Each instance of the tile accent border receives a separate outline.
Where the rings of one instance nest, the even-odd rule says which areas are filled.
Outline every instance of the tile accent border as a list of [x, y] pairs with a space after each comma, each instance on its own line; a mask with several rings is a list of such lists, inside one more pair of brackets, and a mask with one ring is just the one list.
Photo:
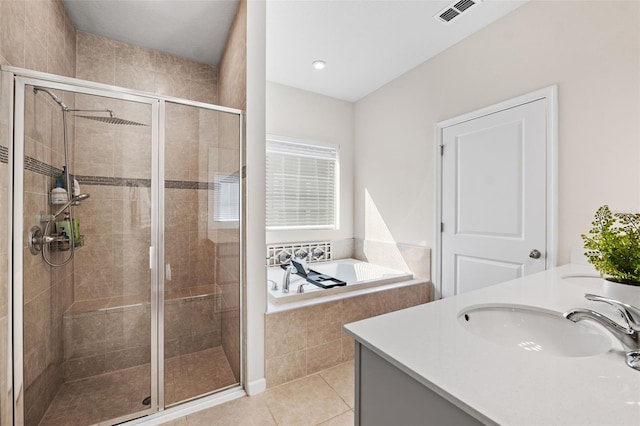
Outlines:
[[[307, 263], [312, 263], [323, 262], [332, 260], [332, 243], [328, 241], [322, 242], [287, 243], [274, 244], [267, 246], [266, 266], [269, 267], [277, 266], [288, 263], [288, 259], [282, 262], [279, 258], [279, 254], [285, 252], [291, 256], [293, 256], [299, 251], [303, 251], [308, 254]], [[317, 258], [312, 255], [313, 250], [320, 248], [325, 253]]]
[[[74, 175], [80, 184], [107, 186], [130, 187], [151, 187], [151, 179], [112, 177], [85, 175]], [[209, 190], [220, 190], [220, 183], [214, 182], [185, 181], [175, 180], [165, 180], [165, 189], [186, 189]], [[61, 174], [62, 170], [28, 156], [25, 156], [25, 169], [35, 173], [50, 177], [55, 177]], [[8, 148], [0, 145], [0, 162], [4, 163], [8, 163]]]

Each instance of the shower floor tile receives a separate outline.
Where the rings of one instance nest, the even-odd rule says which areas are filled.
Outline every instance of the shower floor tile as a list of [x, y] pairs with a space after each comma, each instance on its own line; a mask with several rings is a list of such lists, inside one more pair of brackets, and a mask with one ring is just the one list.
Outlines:
[[[71, 382], [64, 383], [41, 421], [39, 426], [73, 426], [90, 425], [145, 410], [147, 407], [142, 404], [143, 399], [150, 395], [150, 364], [144, 365]], [[166, 390], [165, 397], [167, 405], [198, 396], [211, 390], [233, 385], [236, 381], [221, 346], [194, 353], [168, 359], [165, 364], [166, 380]]]

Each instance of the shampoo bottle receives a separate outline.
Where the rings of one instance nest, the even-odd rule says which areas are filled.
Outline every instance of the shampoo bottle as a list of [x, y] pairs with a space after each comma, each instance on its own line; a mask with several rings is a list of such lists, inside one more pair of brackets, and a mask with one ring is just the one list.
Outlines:
[[68, 196], [67, 191], [63, 187], [63, 183], [60, 175], [57, 177], [55, 187], [51, 190], [50, 197], [50, 203], [53, 205], [65, 204], [68, 200]]

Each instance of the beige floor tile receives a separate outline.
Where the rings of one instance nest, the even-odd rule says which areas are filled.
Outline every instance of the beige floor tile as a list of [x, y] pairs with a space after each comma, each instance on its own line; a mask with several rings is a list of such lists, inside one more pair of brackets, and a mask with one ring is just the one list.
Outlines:
[[346, 412], [327, 421], [322, 423], [318, 426], [354, 426], [354, 411], [350, 410]]
[[275, 426], [276, 423], [267, 406], [265, 393], [264, 394], [248, 397], [243, 397], [215, 407], [192, 414], [186, 417], [188, 426], [230, 426], [234, 425], [251, 426]]
[[330, 419], [349, 410], [348, 406], [330, 386], [318, 375], [313, 375], [267, 390], [265, 394], [268, 407], [279, 426], [292, 425], [296, 426], [305, 425], [314, 425]]
[[354, 394], [355, 390], [354, 377], [354, 361], [350, 361], [322, 371], [318, 373], [341, 398], [348, 404], [350, 408], [354, 409]]

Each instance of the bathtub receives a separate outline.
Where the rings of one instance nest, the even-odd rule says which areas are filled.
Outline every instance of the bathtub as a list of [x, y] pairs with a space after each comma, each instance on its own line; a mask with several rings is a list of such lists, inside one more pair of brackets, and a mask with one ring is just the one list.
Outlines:
[[[354, 259], [342, 259], [334, 261], [308, 264], [309, 268], [323, 274], [331, 276], [346, 282], [346, 286], [324, 289], [309, 283], [302, 277], [292, 273], [290, 282], [289, 293], [282, 293], [282, 286], [284, 271], [281, 267], [268, 268], [267, 277], [271, 282], [267, 281], [269, 302], [278, 305], [292, 302], [348, 292], [405, 281], [412, 280], [413, 274]], [[305, 282], [304, 293], [298, 293], [298, 287]], [[272, 291], [273, 280], [277, 283], [278, 289]]]

